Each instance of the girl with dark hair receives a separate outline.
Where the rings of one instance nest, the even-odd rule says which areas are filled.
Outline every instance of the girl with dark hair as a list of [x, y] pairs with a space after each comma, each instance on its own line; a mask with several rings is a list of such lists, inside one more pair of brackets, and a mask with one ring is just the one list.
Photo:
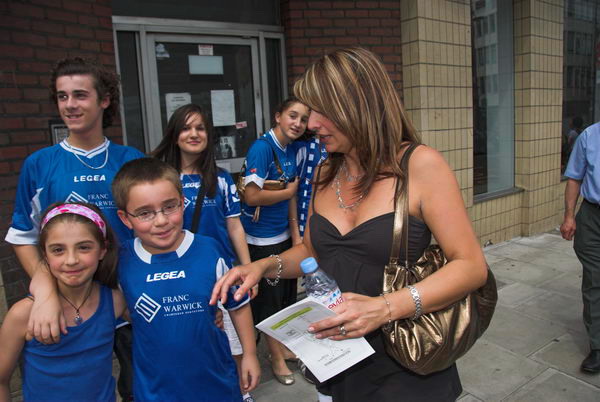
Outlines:
[[[285, 100], [277, 109], [274, 115], [273, 128], [254, 142], [248, 152], [243, 173], [244, 197], [242, 204], [242, 223], [244, 227], [252, 261], [267, 257], [277, 262], [273, 257], [301, 241], [298, 229], [295, 198], [297, 190], [295, 150], [290, 144], [304, 134], [308, 121], [310, 109], [294, 97]], [[295, 302], [297, 294], [297, 281], [293, 279], [273, 282], [260, 281], [258, 296], [251, 302], [255, 324]], [[291, 385], [295, 381], [292, 373], [286, 364], [285, 359], [295, 359], [292, 353], [274, 339], [265, 335], [270, 354], [271, 366], [277, 380], [285, 385]], [[273, 189], [266, 184], [277, 182], [281, 183], [280, 189]]]
[[116, 319], [125, 313], [126, 306], [122, 293], [116, 288], [117, 245], [113, 234], [100, 210], [93, 205], [80, 203], [58, 204], [51, 205], [42, 217], [39, 244], [44, 263], [56, 282], [68, 330], [57, 344], [45, 345], [35, 340], [26, 340], [27, 323], [33, 304], [31, 296], [16, 303], [7, 314], [0, 330], [0, 343], [4, 351], [0, 355], [0, 400], [10, 400], [9, 381], [21, 353], [24, 361], [23, 380], [23, 395], [26, 400], [115, 400], [115, 381], [112, 375], [112, 354]]

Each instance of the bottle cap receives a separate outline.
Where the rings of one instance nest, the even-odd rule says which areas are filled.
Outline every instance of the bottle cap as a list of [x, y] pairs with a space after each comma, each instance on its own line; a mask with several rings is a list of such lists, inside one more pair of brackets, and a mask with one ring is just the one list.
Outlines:
[[313, 257], [309, 257], [305, 259], [300, 263], [300, 266], [304, 274], [309, 274], [317, 270], [318, 268], [318, 264], [314, 258]]

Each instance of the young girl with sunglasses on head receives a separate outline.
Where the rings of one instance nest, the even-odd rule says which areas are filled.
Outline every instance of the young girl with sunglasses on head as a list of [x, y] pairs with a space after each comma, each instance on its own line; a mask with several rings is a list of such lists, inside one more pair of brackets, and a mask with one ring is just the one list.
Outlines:
[[[250, 263], [250, 258], [244, 230], [240, 221], [240, 207], [239, 198], [231, 174], [217, 167], [215, 157], [215, 137], [208, 115], [200, 105], [188, 104], [177, 109], [169, 120], [164, 138], [151, 155], [173, 166], [180, 174], [185, 199], [184, 210], [184, 228], [200, 234], [212, 237], [220, 244], [226, 261], [230, 266], [234, 266], [236, 261], [242, 264]], [[231, 351], [239, 371], [243, 352], [241, 344], [227, 310], [221, 309], [223, 313], [224, 328], [228, 337]], [[250, 401], [250, 394], [243, 390], [244, 400]], [[251, 297], [256, 296], [257, 285], [251, 293]], [[195, 215], [197, 207], [202, 209]]]
[[112, 375], [112, 354], [116, 319], [124, 314], [126, 307], [122, 294], [116, 287], [117, 244], [113, 233], [99, 209], [93, 205], [81, 203], [59, 204], [51, 205], [42, 218], [38, 244], [48, 270], [56, 280], [57, 288], [66, 320], [68, 333], [56, 344], [45, 345], [35, 340], [26, 340], [27, 324], [33, 303], [31, 296], [19, 301], [8, 311], [0, 331], [0, 401], [10, 400], [9, 380], [22, 353], [23, 359], [23, 396], [25, 400], [115, 400], [115, 381]]

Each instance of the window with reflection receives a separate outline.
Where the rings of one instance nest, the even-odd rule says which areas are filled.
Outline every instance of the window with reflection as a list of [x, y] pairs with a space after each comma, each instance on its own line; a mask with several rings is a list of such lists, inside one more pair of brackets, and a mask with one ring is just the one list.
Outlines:
[[594, 0], [565, 0], [564, 15], [563, 58], [563, 99], [562, 122], [561, 151], [561, 173], [565, 170], [567, 162], [576, 139], [583, 129], [600, 119], [600, 107], [598, 97], [600, 78], [598, 71], [600, 67], [600, 4]]
[[472, 33], [473, 109], [473, 131], [474, 195], [488, 194], [512, 188], [514, 184], [514, 95], [513, 30], [512, 1], [471, 0]]

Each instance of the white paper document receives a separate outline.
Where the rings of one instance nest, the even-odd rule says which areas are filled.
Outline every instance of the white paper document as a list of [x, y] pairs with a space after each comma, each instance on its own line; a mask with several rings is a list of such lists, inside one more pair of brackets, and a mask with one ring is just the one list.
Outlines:
[[308, 332], [309, 325], [336, 314], [313, 299], [308, 297], [284, 309], [259, 323], [256, 327], [284, 344], [301, 359], [320, 382], [327, 380], [357, 363], [375, 352], [364, 338], [357, 338], [338, 341], [327, 339], [318, 339], [312, 334]]
[[234, 90], [211, 90], [211, 101], [213, 124], [214, 127], [227, 126], [232, 126], [236, 124], [235, 111]]

